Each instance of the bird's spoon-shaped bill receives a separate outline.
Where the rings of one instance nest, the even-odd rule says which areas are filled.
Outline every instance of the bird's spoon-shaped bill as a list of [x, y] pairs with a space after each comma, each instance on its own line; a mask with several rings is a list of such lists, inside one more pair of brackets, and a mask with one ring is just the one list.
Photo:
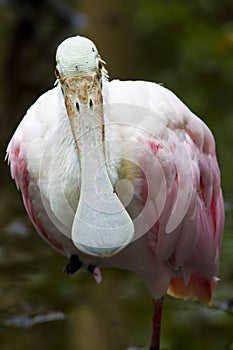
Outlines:
[[[67, 111], [76, 145], [81, 169], [81, 184], [79, 201], [72, 227], [71, 235], [73, 243], [78, 249], [87, 254], [105, 257], [114, 255], [128, 245], [132, 240], [134, 236], [134, 226], [132, 220], [114, 191], [108, 174], [104, 152], [104, 123], [102, 97], [101, 90], [93, 83], [90, 97], [90, 92], [85, 87], [85, 77], [82, 83], [77, 85], [78, 93], [76, 89], [65, 89], [65, 98]], [[80, 87], [85, 90], [80, 93]], [[87, 82], [86, 86], [90, 86], [90, 82]], [[74, 105], [78, 106], [74, 112]], [[80, 99], [80, 95], [86, 97]], [[69, 110], [68, 106], [73, 106]]]

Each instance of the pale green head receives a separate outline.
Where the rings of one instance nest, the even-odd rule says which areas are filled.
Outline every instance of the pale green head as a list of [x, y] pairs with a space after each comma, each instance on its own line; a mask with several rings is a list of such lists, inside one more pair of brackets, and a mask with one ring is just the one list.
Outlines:
[[69, 38], [65, 40], [58, 46], [56, 54], [56, 60], [57, 64], [56, 69], [56, 76], [61, 78], [65, 77], [81, 75], [90, 75], [99, 70], [101, 70], [104, 62], [101, 58], [95, 45], [92, 41], [87, 38], [80, 36], [75, 36]]

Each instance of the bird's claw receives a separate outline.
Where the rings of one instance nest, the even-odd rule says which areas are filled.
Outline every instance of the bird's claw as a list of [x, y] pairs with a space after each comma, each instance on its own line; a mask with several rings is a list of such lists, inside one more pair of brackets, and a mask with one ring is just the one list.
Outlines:
[[68, 274], [73, 274], [77, 271], [83, 266], [83, 262], [79, 259], [77, 255], [71, 255], [68, 262], [67, 263], [64, 267], [63, 271]]

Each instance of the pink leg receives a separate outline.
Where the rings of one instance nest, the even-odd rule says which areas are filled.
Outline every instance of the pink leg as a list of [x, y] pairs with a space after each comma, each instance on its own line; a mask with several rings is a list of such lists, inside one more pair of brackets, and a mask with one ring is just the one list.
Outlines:
[[160, 348], [160, 333], [161, 321], [163, 302], [163, 296], [162, 298], [155, 301], [156, 300], [153, 300], [154, 306], [154, 311], [152, 325], [152, 332], [151, 341], [150, 350], [159, 350]]

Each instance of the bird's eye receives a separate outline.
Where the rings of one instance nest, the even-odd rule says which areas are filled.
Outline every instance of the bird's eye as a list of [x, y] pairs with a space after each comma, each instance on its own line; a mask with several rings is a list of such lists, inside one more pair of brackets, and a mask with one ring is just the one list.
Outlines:
[[57, 79], [60, 79], [60, 74], [58, 68], [56, 68], [55, 71], [55, 75]]

